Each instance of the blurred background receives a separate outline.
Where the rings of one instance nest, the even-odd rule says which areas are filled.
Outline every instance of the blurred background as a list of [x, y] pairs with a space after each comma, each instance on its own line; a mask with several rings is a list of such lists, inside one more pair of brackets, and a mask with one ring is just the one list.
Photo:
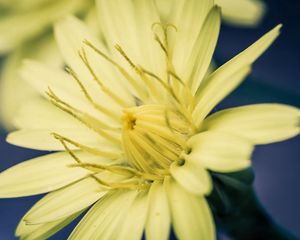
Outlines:
[[[256, 28], [242, 28], [223, 25], [215, 57], [217, 64], [221, 64], [228, 60], [248, 46], [266, 32], [279, 23], [283, 23], [283, 30], [281, 36], [272, 46], [254, 65], [252, 75], [232, 94], [228, 97], [218, 106], [218, 110], [230, 107], [248, 104], [273, 102], [289, 104], [300, 107], [300, 6], [300, 0], [265, 0], [268, 7], [268, 11], [262, 23]], [[298, 219], [300, 215], [300, 188], [298, 182], [300, 182], [300, 137], [270, 145], [257, 147], [253, 157], [253, 163], [256, 175], [255, 182], [255, 187], [258, 197], [268, 212], [275, 221], [300, 239], [300, 223]], [[23, 214], [42, 196], [14, 199], [0, 199], [0, 240], [12, 240], [15, 228]], [[2, 128], [0, 135], [0, 171], [12, 166], [21, 161], [40, 155], [41, 152], [19, 148], [5, 143], [6, 134]], [[65, 239], [75, 224], [54, 235], [51, 239]]]

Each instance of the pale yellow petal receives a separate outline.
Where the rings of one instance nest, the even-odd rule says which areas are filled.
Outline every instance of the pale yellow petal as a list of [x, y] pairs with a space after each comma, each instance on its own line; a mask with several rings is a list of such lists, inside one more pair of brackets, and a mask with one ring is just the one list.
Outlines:
[[62, 111], [58, 108], [45, 99], [41, 98], [31, 98], [31, 99], [24, 101], [22, 105], [19, 108], [14, 118], [14, 125], [19, 129], [59, 129], [63, 128], [74, 129], [87, 129], [84, 125], [77, 120], [66, 113]]
[[[230, 75], [220, 75], [214, 78], [214, 77], [209, 78], [204, 84], [206, 86], [201, 92], [197, 94], [197, 103], [195, 108], [193, 112], [193, 118], [197, 126], [199, 126], [203, 120], [207, 115], [225, 96], [239, 85], [251, 71], [249, 64], [244, 67], [239, 69]], [[200, 87], [201, 89], [201, 84]]]
[[[116, 44], [120, 45], [128, 56], [132, 59], [135, 64], [144, 67], [148, 70], [153, 72], [161, 76], [165, 68], [164, 54], [158, 43], [154, 39], [154, 35], [156, 27], [152, 25], [159, 22], [159, 16], [153, 1], [143, 0], [138, 1], [122, 0], [113, 0], [109, 1], [99, 0], [97, 2], [99, 23], [102, 27], [105, 38], [107, 43], [110, 48], [112, 53], [123, 66], [132, 71], [128, 63], [115, 49]], [[125, 33], [127, 37], [123, 37]]]
[[169, 201], [171, 208], [172, 221], [175, 232], [178, 239], [198, 240], [199, 239], [212, 240], [216, 239], [215, 234], [215, 229], [213, 219], [208, 205], [205, 198], [194, 195], [186, 191], [179, 185], [175, 181], [170, 179], [167, 185], [167, 190]]
[[[192, 53], [194, 45], [200, 32], [204, 22], [210, 10], [213, 6], [213, 1], [211, 0], [200, 1], [196, 0], [185, 1], [181, 0], [176, 0], [174, 1], [170, 1], [171, 6], [170, 13], [170, 17], [166, 20], [175, 26], [177, 30], [170, 28], [169, 32], [170, 36], [170, 43], [172, 51], [172, 57], [175, 69], [180, 77], [184, 76], [185, 72], [185, 68], [190, 64], [189, 59]], [[183, 79], [187, 81], [189, 79]]]
[[23, 220], [28, 224], [40, 224], [44, 223], [51, 222], [67, 217], [88, 207], [105, 195], [107, 191], [99, 185], [99, 184], [95, 179], [91, 178], [87, 178], [82, 180], [71, 185], [50, 193], [43, 198], [34, 205], [26, 215]]
[[232, 133], [225, 133], [213, 131], [207, 131], [198, 134], [192, 137], [188, 140], [187, 145], [191, 148], [191, 152], [185, 157], [191, 161], [200, 162], [205, 167], [213, 171], [222, 172], [228, 172], [237, 171], [241, 170], [250, 166], [251, 162], [250, 160], [253, 149], [253, 145], [252, 142], [244, 138], [237, 136]]
[[[82, 168], [77, 168], [71, 167], [68, 165], [76, 163], [67, 153], [54, 153], [26, 161], [16, 165], [4, 171], [0, 175], [0, 194], [1, 198], [6, 198], [28, 196], [53, 191], [85, 177], [89, 174], [89, 171]], [[80, 157], [88, 155], [82, 153], [78, 153]]]
[[266, 6], [263, 1], [259, 0], [237, 0], [239, 1], [233, 0], [215, 0], [215, 3], [220, 6], [221, 6], [223, 15], [224, 22], [239, 26], [256, 26], [261, 20], [264, 15], [266, 10]]
[[169, 239], [170, 225], [171, 227], [170, 211], [167, 196], [163, 185], [158, 182], [154, 182], [151, 186], [149, 194], [149, 210], [147, 219], [145, 232], [147, 240], [165, 240]]
[[247, 75], [252, 64], [272, 43], [278, 36], [280, 31], [281, 25], [279, 25], [266, 34], [253, 44], [245, 50], [229, 61], [220, 67], [207, 78], [199, 87], [197, 91], [196, 95], [198, 102], [193, 113], [193, 116], [197, 124], [200, 124], [201, 122], [206, 116], [215, 106], [217, 104], [233, 90], [234, 90]]
[[300, 124], [299, 126], [300, 110], [297, 108], [280, 104], [257, 104], [255, 105], [243, 106], [229, 109], [218, 112], [205, 119], [203, 125], [202, 129], [229, 133], [230, 134], [235, 134], [246, 138], [250, 140], [255, 144], [265, 144], [285, 140], [300, 134]]
[[212, 56], [213, 55], [218, 38], [220, 29], [221, 19], [221, 10], [217, 7], [213, 7], [206, 18], [201, 29], [194, 45], [186, 67], [186, 73], [182, 79], [189, 79], [191, 86], [192, 93], [195, 94], [202, 80], [207, 72], [211, 62]]
[[[92, 148], [105, 150], [112, 149], [117, 151], [119, 147], [117, 144], [113, 145], [99, 135], [95, 132], [91, 130], [82, 128], [80, 129], [64, 128], [46, 129], [26, 129], [18, 130], [9, 134], [6, 140], [11, 144], [27, 148], [42, 150], [56, 151], [65, 150], [63, 144], [54, 136], [57, 134], [74, 142], [83, 145], [88, 146]], [[70, 149], [78, 149], [80, 146], [73, 144], [68, 144]]]
[[176, 162], [172, 163], [171, 167], [170, 168], [171, 175], [175, 178], [178, 183], [188, 191], [193, 194], [202, 195], [210, 193], [210, 192], [212, 188], [212, 181], [207, 171], [206, 170], [204, 165], [202, 165], [200, 161], [189, 161], [189, 159], [182, 159], [182, 164], [180, 164]]
[[17, 228], [16, 232], [16, 236], [20, 237], [21, 240], [29, 240], [46, 239], [50, 237], [60, 230], [66, 226], [79, 216], [82, 212], [82, 211], [79, 212], [65, 218], [56, 221], [43, 224], [29, 225], [27, 225], [23, 219], [20, 222]]
[[120, 220], [123, 222], [119, 225], [123, 225], [122, 226], [116, 238], [117, 239], [121, 239], [140, 240], [142, 237], [146, 220], [148, 208], [148, 193], [146, 192], [141, 192], [136, 198], [130, 207], [124, 219]]
[[94, 205], [84, 217], [76, 227], [71, 234], [67, 240], [97, 239], [106, 240], [115, 239], [118, 234], [120, 230], [120, 224], [125, 217], [128, 212], [131, 205], [134, 201], [137, 195], [137, 191], [116, 191], [108, 194]]

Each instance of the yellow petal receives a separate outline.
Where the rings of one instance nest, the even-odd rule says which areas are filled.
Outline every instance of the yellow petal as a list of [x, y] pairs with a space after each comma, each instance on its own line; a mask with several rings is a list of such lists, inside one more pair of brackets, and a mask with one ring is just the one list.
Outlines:
[[253, 149], [253, 144], [249, 140], [235, 135], [231, 133], [225, 133], [213, 131], [206, 131], [198, 134], [192, 137], [188, 140], [187, 145], [191, 148], [191, 152], [185, 156], [188, 160], [192, 161], [199, 162], [205, 167], [211, 170], [221, 172], [228, 172], [237, 171], [243, 169], [247, 167], [251, 164], [250, 160]]
[[[27, 148], [42, 150], [56, 151], [65, 150], [64, 146], [59, 140], [55, 138], [53, 134], [59, 134], [59, 135], [86, 146], [87, 145], [92, 148], [105, 150], [113, 149], [117, 151], [118, 145], [113, 145], [108, 142], [99, 135], [91, 130], [86, 129], [58, 128], [54, 129], [48, 128], [50, 129], [24, 129], [13, 132], [9, 134], [6, 140], [11, 144]], [[68, 144], [69, 149], [77, 149], [80, 147], [73, 144]]]
[[116, 191], [108, 194], [94, 205], [84, 217], [76, 227], [71, 234], [67, 240], [97, 239], [115, 239], [119, 232], [121, 228], [120, 224], [124, 219], [129, 210], [130, 206], [134, 201], [137, 195], [137, 191]]
[[179, 165], [177, 162], [172, 163], [170, 170], [171, 173], [178, 183], [188, 191], [193, 194], [202, 195], [210, 193], [210, 192], [212, 188], [212, 184], [211, 179], [208, 173], [202, 164], [198, 161], [189, 161], [189, 159], [182, 159], [183, 163]]
[[106, 194], [106, 190], [102, 188], [96, 180], [92, 178], [87, 178], [82, 180], [71, 185], [56, 191], [50, 193], [43, 198], [34, 205], [26, 215], [23, 220], [28, 224], [41, 224], [55, 221], [59, 219], [65, 218], [90, 206], [99, 199]]
[[174, 66], [177, 73], [180, 77], [184, 76], [186, 67], [190, 65], [189, 58], [192, 54], [194, 46], [200, 31], [207, 16], [210, 10], [214, 5], [212, 0], [207, 0], [203, 1], [193, 0], [187, 1], [178, 0], [174, 1], [170, 1], [171, 8], [170, 13], [170, 17], [166, 20], [175, 26], [177, 30], [170, 29], [170, 44], [172, 48], [172, 54]]
[[145, 224], [147, 215], [148, 205], [148, 194], [145, 192], [141, 192], [136, 198], [130, 207], [124, 219], [121, 219], [122, 223], [120, 223], [122, 226], [118, 235], [115, 239], [121, 239], [140, 240], [142, 237]]
[[196, 95], [198, 102], [196, 106], [194, 111], [193, 116], [198, 125], [214, 107], [236, 87], [240, 84], [240, 83], [247, 75], [252, 64], [271, 44], [275, 40], [279, 34], [280, 29], [282, 25], [279, 25], [266, 34], [253, 44], [245, 50], [229, 61], [220, 67], [205, 80], [199, 87], [197, 91]]
[[211, 62], [212, 56], [213, 55], [218, 38], [220, 29], [221, 19], [221, 12], [219, 7], [213, 7], [210, 12], [206, 18], [199, 34], [195, 43], [190, 57], [188, 61], [189, 63], [186, 68], [187, 74], [182, 79], [189, 79], [191, 85], [192, 93], [195, 94], [203, 78], [207, 72]]
[[[206, 88], [204, 88], [202, 92], [198, 94], [197, 99], [197, 104], [193, 112], [193, 118], [196, 123], [197, 127], [201, 122], [214, 107], [230, 92], [239, 85], [244, 78], [250, 73], [250, 68], [248, 65], [243, 68], [237, 69], [237, 71], [228, 76], [224, 74], [224, 75], [214, 79], [208, 79], [209, 83], [207, 82]], [[201, 89], [201, 84], [200, 87]]]
[[175, 232], [178, 239], [184, 239], [197, 240], [199, 239], [212, 240], [216, 239], [215, 234], [215, 229], [211, 212], [207, 203], [204, 197], [196, 196], [186, 191], [173, 180], [170, 179], [167, 185], [167, 190], [169, 201], [171, 207], [172, 221]]
[[[85, 177], [90, 172], [81, 168], [75, 168], [69, 167], [70, 164], [74, 164], [74, 160], [66, 153], [54, 153], [26, 161], [14, 166], [4, 171], [0, 175], [0, 194], [1, 198], [6, 198], [28, 196], [48, 192], [53, 191]], [[80, 157], [87, 156], [87, 155], [81, 152]]]
[[31, 98], [31, 99], [24, 101], [22, 105], [19, 108], [14, 118], [14, 125], [19, 129], [53, 129], [53, 133], [55, 131], [54, 129], [68, 128], [71, 129], [87, 129], [84, 125], [77, 120], [53, 105], [48, 101], [42, 98]]
[[220, 6], [221, 6], [223, 15], [224, 22], [239, 26], [256, 26], [261, 20], [265, 13], [266, 9], [266, 7], [262, 0], [237, 0], [239, 1], [233, 0], [215, 0], [215, 3]]
[[300, 130], [299, 120], [300, 114], [300, 110], [294, 107], [280, 104], [257, 104], [255, 105], [243, 106], [229, 109], [218, 112], [205, 119], [203, 125], [202, 129], [228, 133], [238, 135], [246, 138], [250, 140], [255, 144], [265, 144], [285, 140], [299, 134]]
[[65, 218], [56, 221], [43, 224], [31, 225], [27, 225], [23, 219], [20, 222], [16, 230], [16, 236], [20, 237], [20, 239], [25, 240], [26, 240], [47, 239], [66, 226], [80, 215], [83, 211], [79, 212]]
[[167, 196], [163, 185], [158, 182], [154, 182], [151, 186], [149, 194], [149, 210], [147, 219], [145, 232], [146, 236], [146, 239], [151, 240], [165, 240], [169, 239], [170, 225], [171, 225], [170, 212]]
[[[99, 19], [99, 23], [102, 27], [105, 38], [113, 56], [127, 69], [131, 70], [128, 63], [115, 49], [116, 44], [120, 45], [128, 56], [132, 59], [135, 64], [145, 67], [148, 70], [154, 72], [161, 77], [165, 68], [164, 54], [158, 43], [154, 39], [154, 33], [157, 28], [153, 24], [159, 22], [159, 17], [153, 1], [143, 0], [133, 2], [129, 0], [114, 0], [108, 1], [102, 0], [98, 0], [97, 3]], [[127, 33], [125, 38], [123, 35]]]

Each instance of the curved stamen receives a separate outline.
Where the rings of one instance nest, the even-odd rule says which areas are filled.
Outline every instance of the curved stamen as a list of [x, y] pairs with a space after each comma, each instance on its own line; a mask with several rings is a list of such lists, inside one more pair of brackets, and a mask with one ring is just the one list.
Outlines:
[[82, 49], [83, 50], [79, 51], [79, 55], [82, 60], [92, 76], [95, 81], [102, 91], [108, 95], [113, 100], [118, 104], [123, 107], [127, 107], [128, 104], [121, 98], [115, 94], [101, 82], [99, 78], [96, 74], [90, 64], [85, 51], [82, 47]]
[[84, 94], [87, 100], [91, 103], [94, 108], [110, 117], [114, 120], [120, 121], [120, 116], [117, 114], [102, 106], [95, 102], [91, 96], [88, 91], [84, 86], [83, 84], [79, 79], [77, 75], [71, 68], [67, 67], [65, 69], [72, 77], [77, 83]]

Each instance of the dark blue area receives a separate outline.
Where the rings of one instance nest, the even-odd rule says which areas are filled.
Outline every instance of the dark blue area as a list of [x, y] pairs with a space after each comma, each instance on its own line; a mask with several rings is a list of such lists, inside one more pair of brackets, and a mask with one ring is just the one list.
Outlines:
[[[217, 63], [221, 63], [227, 60], [245, 48], [278, 23], [283, 23], [284, 27], [281, 35], [269, 51], [260, 58], [254, 66], [252, 75], [237, 90], [218, 106], [218, 109], [247, 104], [269, 102], [285, 103], [300, 107], [300, 71], [299, 67], [300, 59], [300, 29], [299, 25], [300, 11], [300, 0], [268, 0], [269, 12], [260, 27], [252, 29], [246, 29], [223, 26], [216, 54]], [[256, 175], [255, 186], [259, 197], [265, 207], [275, 221], [300, 238], [300, 223], [298, 219], [300, 215], [300, 189], [298, 185], [300, 169], [300, 137], [270, 145], [257, 147], [253, 157], [253, 162]], [[16, 199], [0, 199], [0, 240], [13, 240], [14, 230], [19, 220], [22, 216], [39, 197], [28, 197]], [[26, 159], [36, 156], [41, 153], [12, 146], [5, 143], [5, 132], [0, 134], [0, 171]], [[74, 224], [51, 238], [56, 240], [66, 239]]]

